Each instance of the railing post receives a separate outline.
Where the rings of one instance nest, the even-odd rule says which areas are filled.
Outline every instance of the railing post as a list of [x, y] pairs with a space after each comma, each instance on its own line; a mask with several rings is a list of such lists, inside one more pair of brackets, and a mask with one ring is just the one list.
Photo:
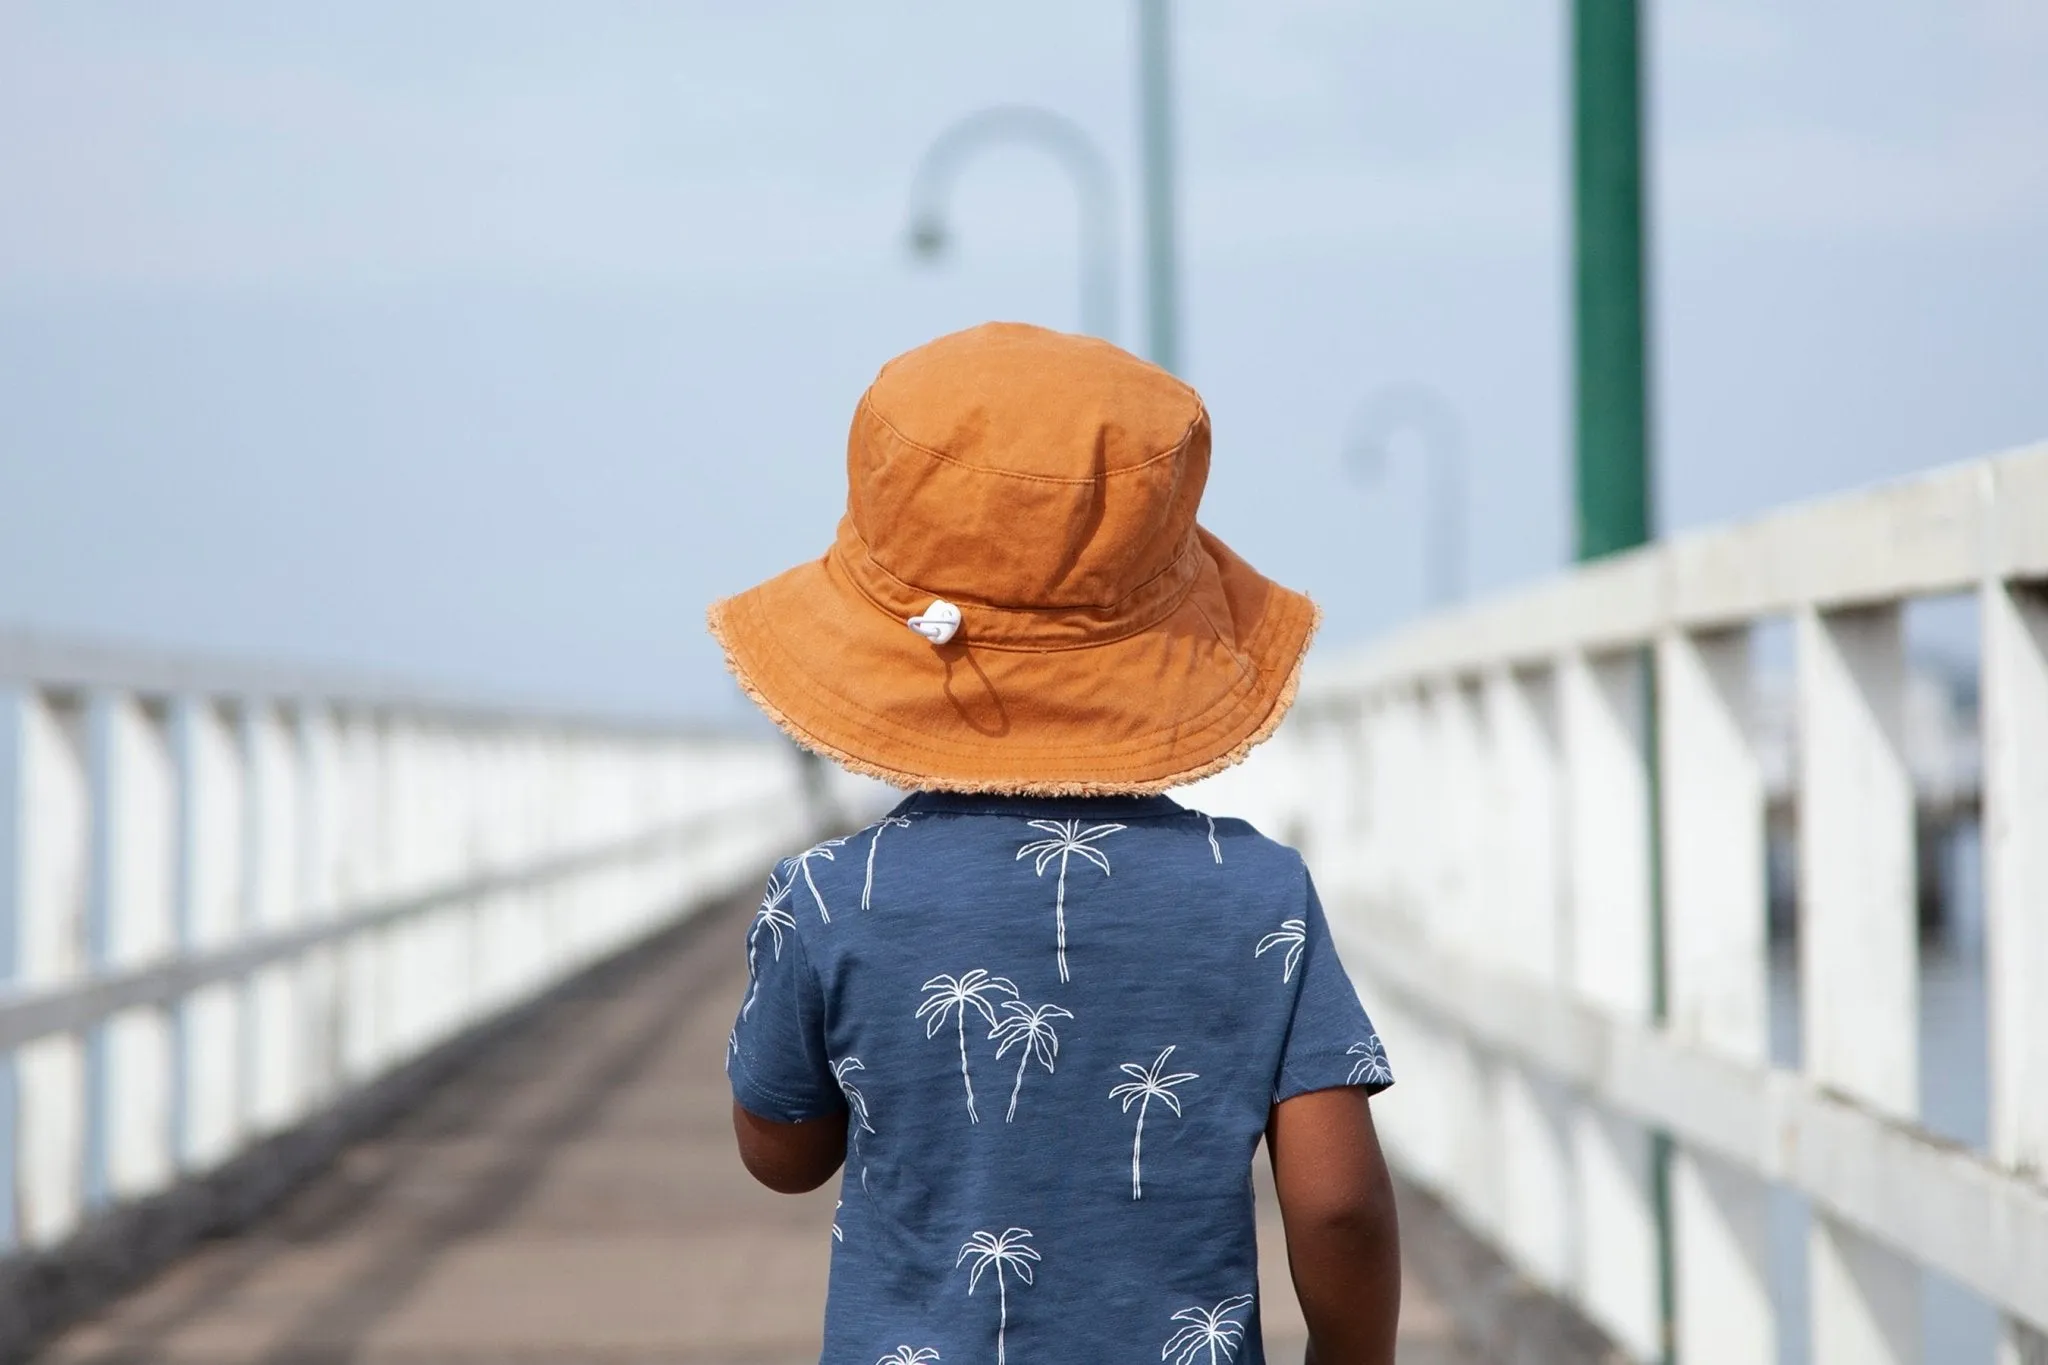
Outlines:
[[[1455, 915], [1449, 938], [1461, 958], [1497, 969], [1513, 955], [1505, 939], [1515, 915], [1513, 906], [1494, 894], [1506, 836], [1498, 813], [1502, 795], [1500, 737], [1490, 722], [1487, 683], [1459, 677], [1445, 681], [1435, 695], [1440, 730], [1443, 807], [1436, 814], [1448, 837], [1440, 852], [1440, 894], [1456, 897], [1438, 904]], [[1531, 1229], [1516, 1224], [1541, 1210], [1529, 1208], [1515, 1196], [1526, 1178], [1513, 1140], [1535, 1107], [1524, 1073], [1514, 1061], [1482, 1047], [1474, 1050], [1478, 1131], [1473, 1135], [1483, 1213], [1479, 1226], [1501, 1245], [1511, 1248]], [[1529, 1239], [1541, 1243], [1540, 1232]]]
[[[1661, 809], [1668, 986], [1668, 1028], [1677, 1038], [1753, 1068], [1768, 1064], [1767, 917], [1765, 902], [1765, 788], [1752, 736], [1748, 629], [1701, 635], [1669, 630], [1658, 642]], [[1680, 1147], [1673, 1160], [1677, 1359], [1686, 1363], [1770, 1361], [1776, 1352], [1775, 1319], [1768, 1277], [1768, 1192], [1763, 1181], [1703, 1154]]]
[[[1458, 678], [1437, 678], [1425, 684], [1409, 707], [1416, 740], [1430, 762], [1413, 770], [1418, 821], [1408, 855], [1414, 860], [1416, 903], [1426, 911], [1431, 936], [1467, 958], [1486, 953], [1475, 877], [1479, 875], [1476, 804], [1483, 799], [1476, 713], [1469, 690]], [[1455, 1207], [1482, 1234], [1499, 1242], [1506, 1234], [1503, 1200], [1505, 1170], [1499, 1103], [1507, 1066], [1467, 1038], [1452, 1038], [1445, 1047], [1451, 1063], [1445, 1077], [1454, 1144], [1448, 1183]]]
[[[2048, 1182], [2048, 594], [2041, 585], [1990, 580], [1980, 594], [1983, 644], [1983, 792], [1992, 1155], [1999, 1163], [2038, 1182]], [[2048, 1332], [2009, 1319], [2004, 1328], [1999, 1365], [2048, 1365]]]
[[1425, 703], [1434, 735], [1436, 779], [1440, 786], [1433, 822], [1435, 831], [1429, 903], [1448, 940], [1464, 955], [1483, 958], [1491, 954], [1488, 925], [1478, 883], [1484, 871], [1481, 855], [1485, 797], [1478, 728], [1479, 720], [1471, 691], [1460, 680], [1448, 679], [1430, 687]]
[[[331, 920], [340, 906], [340, 839], [343, 827], [343, 804], [338, 729], [332, 707], [309, 698], [296, 707], [296, 746], [301, 794], [298, 836], [296, 898], [302, 919]], [[341, 977], [339, 952], [333, 945], [323, 945], [307, 952], [300, 967], [302, 1045], [298, 1054], [302, 1075], [301, 1090], [308, 1106], [324, 1103], [342, 1084], [344, 1073], [341, 1061]]]
[[[0, 993], [19, 987], [24, 887], [21, 877], [28, 815], [24, 752], [30, 692], [19, 685], [0, 683]], [[12, 1050], [0, 1051], [0, 1253], [12, 1251], [19, 1243], [18, 1197], [21, 1116], [16, 1057]]]
[[[91, 974], [107, 974], [161, 956], [169, 946], [176, 865], [174, 794], [168, 749], [160, 716], [128, 692], [105, 692], [91, 699], [88, 715], [92, 857], [86, 926], [86, 961]], [[170, 1053], [164, 1016], [154, 1008], [104, 1018], [86, 1033], [86, 1129], [84, 1133], [84, 1198], [89, 1206], [157, 1189], [171, 1176], [165, 1139], [170, 1131]]]
[[[247, 764], [245, 843], [247, 863], [245, 934], [261, 934], [284, 929], [299, 920], [301, 783], [292, 723], [276, 704], [267, 701], [250, 704], [243, 717]], [[297, 963], [285, 962], [259, 969], [247, 983], [247, 1025], [243, 1039], [247, 1068], [244, 1092], [245, 1120], [256, 1132], [269, 1132], [287, 1125], [301, 1113], [301, 1052], [303, 1038]]]
[[1363, 824], [1359, 831], [1352, 875], [1360, 906], [1368, 907], [1383, 923], [1391, 920], [1396, 884], [1391, 870], [1393, 844], [1400, 818], [1400, 806], [1388, 800], [1397, 791], [1395, 771], [1398, 766], [1398, 752], [1392, 732], [1392, 713], [1385, 697], [1374, 693], [1364, 701], [1359, 721], [1361, 765]]
[[1487, 730], [1492, 742], [1495, 804], [1485, 814], [1497, 831], [1497, 866], [1485, 890], [1489, 901], [1499, 908], [1493, 953], [1508, 969], [1558, 990], [1570, 980], [1565, 899], [1568, 893], [1566, 798], [1561, 757], [1556, 675], [1550, 670], [1523, 672], [1501, 668], [1489, 674], [1485, 684]]
[[[1560, 665], [1560, 712], [1569, 796], [1569, 951], [1576, 994], [1619, 1019], [1645, 1024], [1651, 1014], [1651, 804], [1641, 656], [1635, 651], [1595, 658], [1574, 650]], [[1638, 1359], [1662, 1356], [1658, 1247], [1649, 1136], [1639, 1126], [1586, 1104], [1578, 1104], [1573, 1128], [1582, 1243], [1581, 1297], [1590, 1315]]]
[[[1554, 680], [1548, 672], [1526, 675], [1501, 666], [1486, 675], [1484, 694], [1494, 799], [1483, 814], [1492, 832], [1491, 876], [1481, 889], [1490, 911], [1491, 958], [1498, 967], [1556, 992], [1568, 987], [1568, 966], [1563, 955], [1564, 828]], [[1557, 1088], [1516, 1063], [1504, 1063], [1500, 1071], [1499, 1115], [1504, 1167], [1504, 1229], [1507, 1246], [1526, 1273], [1551, 1292], [1565, 1293], [1572, 1280], [1571, 1131], [1569, 1112]]]
[[[45, 986], [77, 978], [84, 969], [90, 875], [91, 811], [83, 705], [75, 698], [56, 699], [28, 684], [14, 691], [17, 860], [15, 867], [15, 981], [23, 987]], [[83, 1203], [84, 1062], [82, 1041], [76, 1035], [54, 1035], [27, 1043], [15, 1053], [15, 1168], [6, 1175], [15, 1183], [15, 1241], [30, 1246], [46, 1246], [59, 1240], [77, 1226]]]
[[[236, 721], [214, 700], [194, 697], [177, 703], [176, 719], [182, 778], [182, 846], [178, 925], [180, 952], [189, 954], [224, 948], [241, 933], [245, 898], [244, 755]], [[182, 1165], [190, 1170], [208, 1170], [230, 1155], [242, 1134], [242, 1039], [248, 1021], [240, 986], [223, 982], [193, 992], [177, 1011], [177, 1045], [180, 1050], [177, 1153]]]
[[1384, 805], [1384, 845], [1389, 853], [1386, 889], [1389, 899], [1411, 926], [1426, 926], [1433, 938], [1442, 938], [1430, 912], [1429, 894], [1440, 777], [1430, 762], [1425, 719], [1419, 696], [1410, 688], [1391, 696], [1383, 716], [1380, 769], [1390, 793], [1399, 792], [1403, 799]]
[[[1802, 1011], [1806, 1071], [1813, 1080], [1896, 1117], [1914, 1119], [1918, 1108], [1918, 1004], [1914, 853], [1914, 791], [1903, 742], [1905, 663], [1901, 608], [1893, 604], [1836, 611], [1802, 610], [1797, 620]], [[1914, 1365], [1920, 1354], [1920, 1273], [1916, 1266], [1816, 1210], [1810, 1249], [1813, 1365]]]
[[[1362, 717], [1368, 823], [1360, 833], [1355, 870], [1356, 898], [1347, 903], [1327, 898], [1338, 935], [1365, 942], [1424, 933], [1434, 925], [1421, 901], [1430, 860], [1426, 835], [1435, 811], [1421, 756], [1421, 707], [1412, 688], [1370, 695]], [[1394, 1000], [1379, 1000], [1374, 1020], [1413, 1073], [1442, 1077], [1442, 1083], [1411, 1091], [1381, 1115], [1389, 1152], [1419, 1179], [1462, 1209], [1471, 1192], [1461, 1178], [1472, 1166], [1465, 1149], [1468, 1119], [1477, 1103], [1469, 1051], [1463, 1042], [1424, 1015], [1408, 1015]], [[1320, 714], [1290, 735], [1285, 728], [1277, 738], [1285, 767], [1272, 767], [1276, 806], [1314, 804], [1318, 794], [1306, 789], [1299, 774], [1309, 746], [1324, 741], [1327, 722]], [[1283, 836], [1292, 816], [1274, 821], [1272, 831]]]
[[[177, 789], [163, 709], [128, 693], [108, 693], [96, 701], [98, 745], [98, 820], [94, 970], [107, 971], [133, 967], [165, 956], [175, 945], [174, 902], [177, 877]], [[139, 1196], [163, 1187], [175, 1171], [168, 1142], [172, 1116], [170, 1032], [164, 1012], [151, 1006], [107, 1018], [95, 1037], [96, 1091], [91, 1102], [93, 1142], [89, 1190], [94, 1202]]]
[[[336, 874], [342, 905], [357, 906], [383, 893], [386, 885], [383, 831], [385, 815], [381, 800], [382, 735], [375, 717], [365, 709], [344, 709], [339, 722], [340, 806]], [[339, 957], [339, 1059], [345, 1083], [359, 1083], [377, 1072], [380, 1056], [380, 935], [371, 931], [353, 934], [341, 946]]]
[[1453, 1208], [1481, 1235], [1499, 1241], [1502, 1233], [1498, 1121], [1496, 1106], [1496, 1061], [1468, 1036], [1445, 1035], [1442, 1054], [1445, 1102], [1443, 1108], [1451, 1142], [1445, 1181]]

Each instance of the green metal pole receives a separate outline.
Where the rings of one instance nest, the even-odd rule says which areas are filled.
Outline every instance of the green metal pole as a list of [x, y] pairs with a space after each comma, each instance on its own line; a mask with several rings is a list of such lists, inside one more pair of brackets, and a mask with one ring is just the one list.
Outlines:
[[1576, 554], [1583, 561], [1641, 544], [1651, 537], [1646, 368], [1638, 6], [1635, 0], [1574, 0], [1572, 14], [1576, 469]]
[[1147, 300], [1147, 348], [1151, 359], [1163, 368], [1177, 372], [1180, 364], [1176, 213], [1173, 154], [1170, 45], [1167, 0], [1138, 0], [1141, 147], [1145, 228]]
[[[1638, 0], [1572, 0], [1573, 125], [1572, 129], [1575, 356], [1575, 551], [1582, 562], [1641, 545], [1654, 536], [1647, 386], [1642, 122], [1641, 29]], [[1653, 654], [1645, 650], [1641, 666], [1649, 803], [1652, 1014], [1660, 1025], [1668, 1016], [1662, 893], [1658, 745], [1659, 710]], [[1661, 1131], [1651, 1134], [1651, 1195], [1657, 1232], [1661, 1361], [1675, 1362], [1676, 1298], [1671, 1139]]]

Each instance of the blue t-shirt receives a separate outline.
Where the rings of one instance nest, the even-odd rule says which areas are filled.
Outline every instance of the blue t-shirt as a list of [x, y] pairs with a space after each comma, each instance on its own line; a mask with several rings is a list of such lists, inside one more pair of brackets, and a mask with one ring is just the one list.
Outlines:
[[1166, 1360], [1178, 1365], [1261, 1362], [1251, 1161], [1274, 1102], [1323, 1087], [1391, 1085], [1386, 1055], [1336, 954], [1301, 857], [1237, 820], [1212, 818], [1162, 797], [1046, 799], [918, 793], [859, 834], [822, 844], [778, 866], [746, 941], [751, 980], [729, 1046], [728, 1069], [737, 1102], [759, 1116], [787, 1122], [848, 1113], [848, 1151], [836, 1218], [823, 1358], [829, 1365]]

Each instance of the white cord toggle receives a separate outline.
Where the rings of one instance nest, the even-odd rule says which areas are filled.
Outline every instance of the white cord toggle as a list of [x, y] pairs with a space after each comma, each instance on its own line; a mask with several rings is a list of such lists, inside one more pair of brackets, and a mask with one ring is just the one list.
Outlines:
[[962, 613], [957, 606], [942, 599], [934, 599], [922, 614], [910, 617], [907, 625], [934, 645], [944, 645], [953, 639], [962, 622]]

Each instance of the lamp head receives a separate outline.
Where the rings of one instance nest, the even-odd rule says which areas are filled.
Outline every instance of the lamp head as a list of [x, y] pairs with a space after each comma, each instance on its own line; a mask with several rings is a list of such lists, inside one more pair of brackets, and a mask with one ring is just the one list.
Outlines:
[[925, 262], [934, 262], [943, 258], [949, 243], [949, 237], [943, 221], [931, 214], [914, 219], [909, 232], [908, 240], [912, 256]]
[[1378, 433], [1370, 433], [1362, 437], [1354, 437], [1343, 451], [1343, 465], [1353, 477], [1369, 482], [1376, 482], [1385, 476], [1387, 464], [1387, 447], [1383, 436]]

